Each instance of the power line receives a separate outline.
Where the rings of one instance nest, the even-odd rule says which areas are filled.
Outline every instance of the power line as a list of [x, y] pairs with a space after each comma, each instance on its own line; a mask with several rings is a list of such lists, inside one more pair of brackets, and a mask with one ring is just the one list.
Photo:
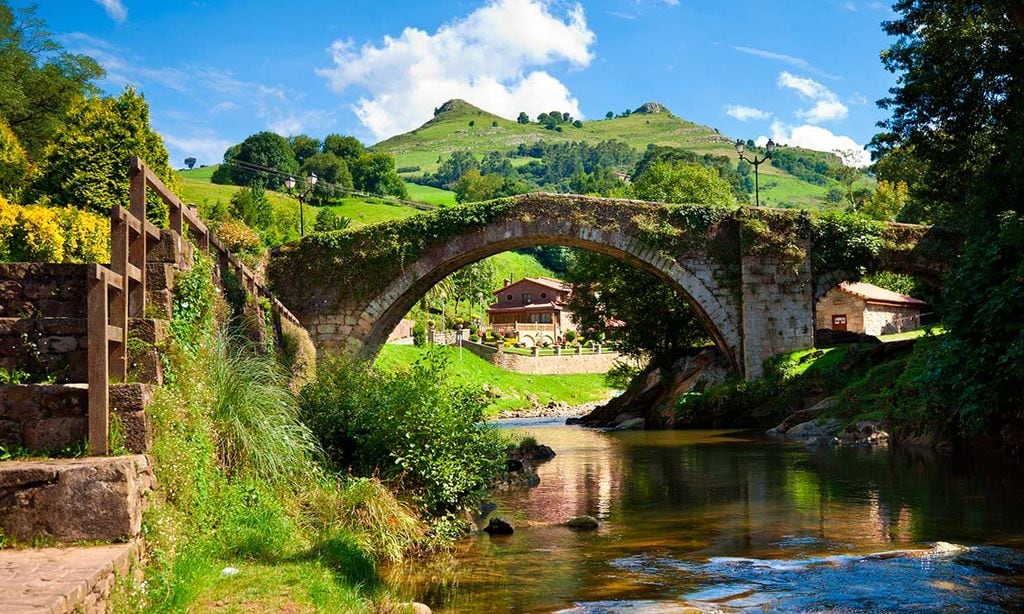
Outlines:
[[[425, 211], [436, 210], [436, 206], [426, 203], [399, 198], [391, 195], [379, 194], [356, 190], [343, 185], [319, 180], [317, 185], [324, 185], [344, 194], [370, 198], [379, 198], [393, 201]], [[291, 173], [247, 161], [230, 159], [222, 163], [254, 174], [261, 173], [273, 175], [283, 179], [296, 176]]]

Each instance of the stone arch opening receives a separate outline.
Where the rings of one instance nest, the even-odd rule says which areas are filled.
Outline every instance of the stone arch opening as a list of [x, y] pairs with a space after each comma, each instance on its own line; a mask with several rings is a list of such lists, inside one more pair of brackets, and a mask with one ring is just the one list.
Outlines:
[[583, 228], [574, 234], [517, 232], [511, 228], [492, 227], [465, 237], [460, 237], [435, 250], [430, 250], [408, 268], [405, 274], [390, 283], [359, 317], [372, 322], [368, 332], [360, 341], [359, 355], [368, 360], [373, 360], [395, 327], [429, 289], [449, 275], [470, 264], [502, 252], [536, 246], [557, 245], [583, 249], [603, 254], [651, 274], [674, 289], [679, 296], [693, 307], [709, 336], [735, 369], [741, 370], [741, 344], [738, 318], [732, 314], [735, 310], [721, 300], [723, 293], [706, 272], [703, 276], [685, 264], [656, 254], [623, 236], [611, 236], [597, 229]]

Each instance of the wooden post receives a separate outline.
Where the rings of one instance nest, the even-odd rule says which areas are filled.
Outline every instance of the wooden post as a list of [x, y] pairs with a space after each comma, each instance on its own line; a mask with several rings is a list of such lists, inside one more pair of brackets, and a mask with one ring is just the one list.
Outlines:
[[146, 245], [147, 235], [145, 231], [146, 211], [146, 167], [138, 157], [132, 157], [130, 171], [130, 213], [142, 222], [142, 232], [132, 237], [129, 243], [129, 251], [128, 262], [141, 270], [141, 279], [136, 281], [125, 277], [126, 285], [125, 291], [128, 295], [128, 317], [145, 317], [146, 269], [147, 252]]
[[[120, 218], [116, 211], [111, 220], [111, 269], [122, 277], [126, 283], [129, 278], [128, 269], [130, 234], [129, 224]], [[111, 325], [119, 327], [127, 333], [128, 325], [128, 295], [123, 288], [113, 290], [113, 296], [110, 302], [110, 313]], [[127, 339], [122, 339], [123, 343], [118, 344], [111, 353], [110, 375], [120, 381], [125, 381], [127, 374]]]
[[108, 286], [97, 265], [91, 265], [89, 274], [87, 303], [88, 325], [88, 435], [90, 455], [106, 455], [109, 451], [109, 345], [107, 332], [108, 320]]

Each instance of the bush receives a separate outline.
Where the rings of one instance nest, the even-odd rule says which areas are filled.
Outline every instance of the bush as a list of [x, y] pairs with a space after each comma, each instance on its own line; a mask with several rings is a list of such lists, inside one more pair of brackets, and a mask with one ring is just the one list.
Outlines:
[[262, 242], [260, 236], [251, 228], [242, 221], [234, 220], [229, 220], [220, 224], [216, 229], [216, 234], [226, 248], [231, 252], [242, 255], [257, 256], [262, 252]]
[[38, 205], [24, 207], [9, 203], [0, 195], [0, 260], [20, 262], [107, 262], [109, 258], [109, 222], [106, 218], [71, 207], [55, 208]]
[[9, 198], [17, 198], [20, 194], [26, 183], [30, 167], [26, 153], [17, 137], [6, 122], [0, 119], [0, 196], [5, 196]]
[[314, 232], [328, 232], [344, 230], [350, 227], [351, 223], [351, 219], [340, 215], [331, 209], [321, 209], [318, 212], [315, 224], [313, 228]]
[[429, 515], [440, 516], [454, 511], [485, 496], [504, 468], [503, 440], [497, 432], [477, 424], [482, 421], [487, 403], [478, 390], [454, 384], [442, 351], [434, 350], [413, 365], [410, 371], [385, 372], [339, 359], [329, 359], [319, 366], [316, 380], [303, 389], [301, 396], [302, 414], [310, 428], [316, 434], [327, 457], [337, 467], [349, 467], [358, 475], [369, 476], [377, 475], [411, 494]]
[[259, 355], [230, 342], [221, 334], [213, 359], [209, 365], [213, 396], [211, 416], [219, 436], [218, 451], [221, 464], [230, 474], [245, 473], [267, 482], [280, 482], [299, 473], [306, 465], [316, 447], [314, 438], [307, 427], [299, 420], [297, 400], [288, 390], [288, 378], [272, 356]]

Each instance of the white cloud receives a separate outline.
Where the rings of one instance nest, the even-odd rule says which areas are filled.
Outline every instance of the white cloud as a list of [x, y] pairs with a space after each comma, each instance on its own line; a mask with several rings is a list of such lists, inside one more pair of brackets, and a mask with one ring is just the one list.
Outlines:
[[209, 112], [213, 114], [239, 110], [241, 108], [238, 103], [231, 101], [222, 101], [210, 107]]
[[848, 114], [848, 107], [839, 100], [836, 94], [823, 85], [811, 79], [796, 76], [784, 70], [779, 76], [777, 84], [781, 87], [794, 90], [802, 97], [813, 102], [813, 106], [809, 109], [796, 111], [797, 117], [809, 123], [815, 124], [827, 121], [844, 119]]
[[235, 142], [218, 138], [214, 133], [206, 131], [195, 133], [186, 136], [176, 135], [163, 130], [161, 133], [165, 141], [173, 153], [177, 154], [180, 159], [172, 160], [172, 165], [180, 164], [187, 156], [197, 157], [199, 164], [211, 164], [220, 162], [226, 149]]
[[[870, 165], [871, 161], [869, 152], [861, 145], [848, 136], [837, 135], [826, 129], [818, 126], [804, 125], [794, 127], [775, 120], [771, 127], [772, 134], [771, 138], [778, 143], [812, 150], [836, 153], [848, 166], [863, 167]], [[755, 141], [760, 147], [768, 140], [768, 136], [761, 136]]]
[[533, 116], [555, 108], [582, 118], [578, 102], [563, 83], [546, 72], [534, 69], [563, 61], [576, 68], [588, 67], [593, 58], [594, 33], [588, 28], [582, 6], [574, 4], [563, 18], [552, 14], [548, 0], [492, 0], [487, 4], [461, 19], [442, 26], [433, 34], [414, 28], [407, 28], [397, 37], [386, 36], [379, 46], [367, 44], [357, 50], [351, 41], [337, 41], [330, 47], [335, 66], [316, 71], [328, 80], [333, 90], [340, 92], [350, 87], [359, 87], [368, 91], [351, 107], [359, 119], [376, 137], [381, 138], [412, 129], [430, 118], [435, 107], [447, 99], [462, 98], [479, 107], [512, 119], [522, 110]]
[[746, 122], [753, 119], [758, 120], [763, 120], [771, 117], [772, 113], [757, 108], [738, 105], [728, 105], [725, 110], [726, 114], [740, 121]]
[[103, 6], [109, 17], [118, 22], [124, 22], [127, 17], [127, 10], [121, 0], [96, 0], [97, 3]]
[[814, 66], [805, 59], [789, 55], [761, 49], [742, 46], [734, 46], [733, 49], [742, 53], [776, 61], [793, 66], [802, 70], [816, 74], [831, 79], [838, 79], [838, 76], [829, 74]]
[[320, 133], [325, 132], [333, 124], [334, 118], [332, 113], [316, 109], [287, 114], [269, 121], [268, 126], [271, 131], [286, 136], [290, 136], [308, 132]]

